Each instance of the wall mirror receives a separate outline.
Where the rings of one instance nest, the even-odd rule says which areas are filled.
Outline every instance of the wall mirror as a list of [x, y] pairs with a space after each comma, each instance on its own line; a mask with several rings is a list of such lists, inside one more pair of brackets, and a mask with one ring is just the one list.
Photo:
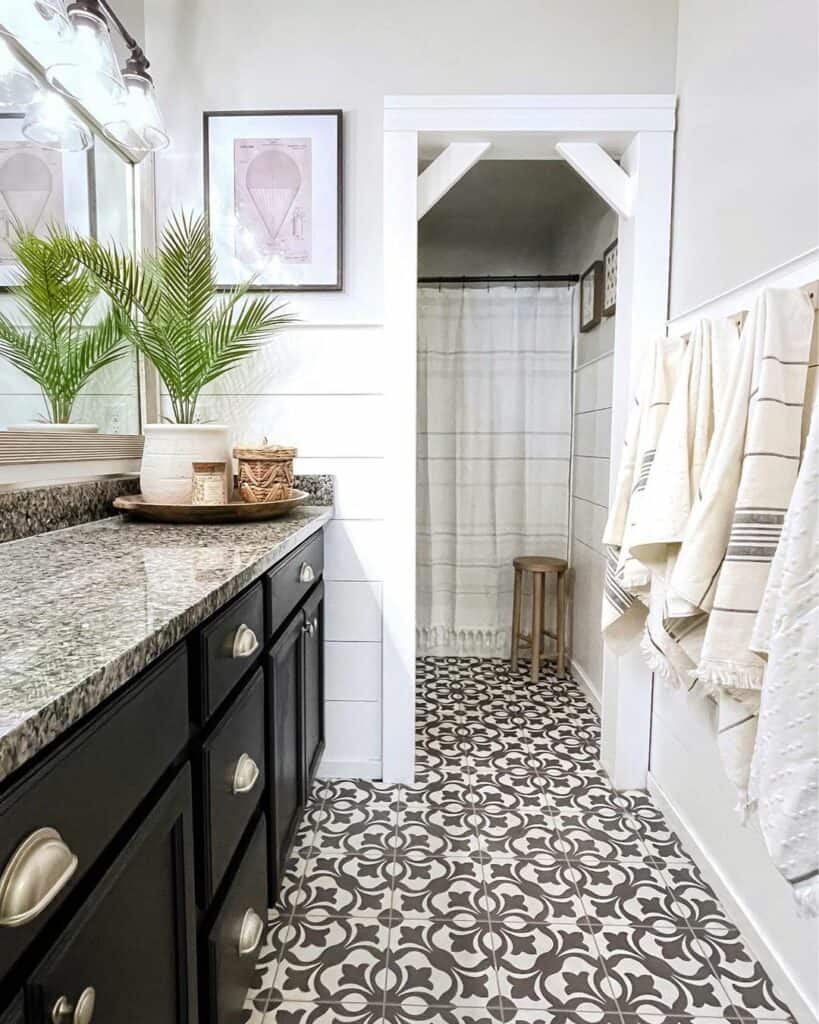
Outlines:
[[[152, 160], [143, 153], [135, 154], [104, 135], [99, 120], [77, 101], [47, 86], [42, 62], [5, 31], [0, 22], [0, 313], [28, 335], [33, 318], [25, 315], [27, 297], [14, 292], [32, 272], [16, 247], [20, 231], [45, 240], [52, 225], [137, 251], [149, 247], [153, 214], [151, 190]], [[145, 418], [146, 371], [131, 345], [125, 345], [120, 356], [91, 375], [72, 400], [63, 396], [56, 401], [12, 359], [0, 357], [0, 485], [61, 480], [136, 469], [142, 446], [141, 428]], [[98, 296], [87, 309], [78, 338], [100, 323], [109, 309], [108, 301]], [[48, 104], [60, 108], [54, 118]]]

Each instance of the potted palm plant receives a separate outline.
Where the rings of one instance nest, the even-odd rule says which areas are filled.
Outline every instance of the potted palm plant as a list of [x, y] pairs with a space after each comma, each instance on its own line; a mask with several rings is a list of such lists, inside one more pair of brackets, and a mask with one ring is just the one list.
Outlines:
[[156, 368], [167, 390], [172, 416], [172, 422], [144, 425], [145, 443], [141, 471], [141, 490], [146, 500], [161, 503], [190, 503], [192, 462], [226, 462], [229, 495], [232, 489], [232, 467], [229, 428], [222, 424], [196, 423], [197, 402], [203, 389], [271, 339], [274, 334], [296, 319], [271, 295], [248, 296], [251, 280], [223, 294], [217, 288], [213, 247], [207, 224], [202, 216], [174, 215], [164, 229], [157, 252], [138, 260], [121, 248], [72, 235], [61, 235], [66, 251], [88, 270], [127, 320], [129, 339]]
[[92, 375], [120, 358], [128, 348], [126, 319], [115, 306], [90, 324], [101, 291], [93, 276], [77, 264], [55, 239], [41, 239], [27, 233], [21, 233], [12, 241], [12, 249], [21, 269], [19, 282], [11, 288], [16, 308], [12, 316], [0, 314], [0, 354], [38, 385], [42, 393], [46, 408], [46, 419], [40, 422], [11, 426], [16, 430], [52, 429], [92, 432], [98, 429], [95, 425], [70, 423], [70, 419], [77, 397]]

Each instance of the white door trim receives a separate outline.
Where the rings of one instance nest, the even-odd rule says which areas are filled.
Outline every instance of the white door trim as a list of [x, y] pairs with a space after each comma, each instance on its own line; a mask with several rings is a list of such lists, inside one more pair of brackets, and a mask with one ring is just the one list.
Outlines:
[[[384, 223], [385, 343], [388, 351], [386, 393], [386, 550], [383, 590], [383, 770], [385, 782], [411, 782], [414, 774], [415, 650], [415, 575], [416, 327], [418, 190], [417, 185], [418, 132], [446, 132], [448, 141], [463, 132], [463, 141], [475, 141], [474, 134], [497, 132], [559, 133], [560, 141], [605, 143], [607, 133], [629, 133], [634, 137], [620, 163], [631, 182], [631, 217], [619, 219], [619, 264], [612, 428], [612, 465], [616, 470], [624, 435], [628, 401], [639, 360], [640, 341], [666, 333], [675, 96], [558, 95], [554, 96], [386, 96], [384, 124]], [[650, 723], [650, 672], [641, 658], [618, 658], [607, 650], [603, 683], [603, 762], [618, 788], [644, 787], [647, 773]]]

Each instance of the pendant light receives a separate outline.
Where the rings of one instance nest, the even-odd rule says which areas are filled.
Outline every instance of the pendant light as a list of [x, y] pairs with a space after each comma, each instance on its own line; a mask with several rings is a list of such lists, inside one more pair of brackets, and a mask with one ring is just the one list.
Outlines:
[[93, 137], [89, 129], [74, 113], [64, 98], [50, 89], [40, 89], [30, 106], [22, 125], [22, 132], [25, 138], [45, 148], [63, 151], [76, 152], [90, 149], [93, 143]]
[[104, 122], [104, 130], [107, 135], [134, 153], [146, 153], [166, 148], [170, 143], [157, 101], [153, 81], [147, 69], [149, 65], [141, 49], [135, 44], [122, 74], [126, 89], [125, 97], [109, 121]]
[[0, 37], [0, 110], [19, 110], [25, 107], [33, 100], [38, 88], [37, 80], [31, 72], [21, 64], [4, 38]]
[[0, 0], [0, 34], [9, 35], [35, 47], [44, 40], [65, 36], [70, 29], [64, 0]]
[[46, 70], [47, 80], [56, 88], [76, 98], [91, 110], [100, 110], [122, 101], [125, 96], [125, 86], [117, 62], [105, 14], [98, 0], [72, 0], [67, 9], [71, 31], [60, 55]]

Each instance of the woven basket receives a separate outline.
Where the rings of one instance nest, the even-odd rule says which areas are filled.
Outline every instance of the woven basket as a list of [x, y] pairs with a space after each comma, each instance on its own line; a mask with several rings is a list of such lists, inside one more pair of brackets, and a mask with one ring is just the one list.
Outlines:
[[238, 462], [238, 490], [243, 501], [248, 502], [279, 501], [289, 498], [294, 482], [293, 460], [297, 453], [295, 448], [265, 445], [257, 448], [234, 448], [233, 453]]

